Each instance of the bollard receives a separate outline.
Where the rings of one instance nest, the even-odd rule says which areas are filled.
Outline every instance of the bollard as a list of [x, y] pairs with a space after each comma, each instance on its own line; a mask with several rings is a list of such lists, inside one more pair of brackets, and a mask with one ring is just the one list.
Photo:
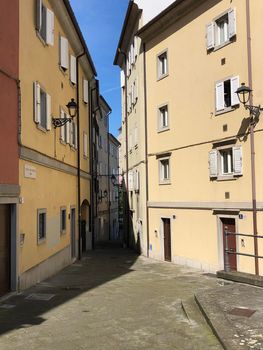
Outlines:
[[230, 267], [229, 257], [228, 238], [228, 228], [226, 225], [224, 231], [225, 247], [225, 272], [230, 272]]

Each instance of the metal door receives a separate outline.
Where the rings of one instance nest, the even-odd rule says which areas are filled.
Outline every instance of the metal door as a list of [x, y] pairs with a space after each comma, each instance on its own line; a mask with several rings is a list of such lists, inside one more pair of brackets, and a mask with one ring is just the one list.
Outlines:
[[[229, 218], [223, 218], [222, 221], [223, 230], [222, 235], [223, 233], [224, 257], [224, 266], [225, 264], [225, 235], [224, 233], [227, 228], [228, 233], [229, 232], [231, 232], [235, 233], [236, 231], [235, 219]], [[227, 237], [228, 241], [228, 248], [230, 252], [236, 252], [236, 236], [232, 235], [228, 235]], [[236, 271], [237, 269], [237, 263], [236, 254], [228, 254], [229, 260], [230, 270], [232, 271]]]
[[171, 230], [170, 219], [164, 218], [162, 219], [163, 223], [164, 241], [164, 257], [165, 261], [171, 261]]

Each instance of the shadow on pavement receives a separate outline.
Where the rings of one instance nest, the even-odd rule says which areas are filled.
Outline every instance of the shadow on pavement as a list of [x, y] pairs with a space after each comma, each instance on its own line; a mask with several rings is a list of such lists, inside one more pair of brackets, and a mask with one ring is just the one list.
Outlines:
[[[35, 286], [0, 303], [0, 335], [18, 329], [30, 327], [34, 325], [39, 325], [46, 321], [45, 313], [83, 294], [95, 289], [99, 286], [118, 278], [133, 271], [131, 267], [139, 257], [133, 251], [113, 246], [108, 247], [104, 245], [98, 247], [93, 251], [86, 254], [81, 261], [78, 261], [74, 264], [66, 268], [58, 274], [47, 280], [38, 284]], [[47, 300], [34, 300], [39, 298]]]

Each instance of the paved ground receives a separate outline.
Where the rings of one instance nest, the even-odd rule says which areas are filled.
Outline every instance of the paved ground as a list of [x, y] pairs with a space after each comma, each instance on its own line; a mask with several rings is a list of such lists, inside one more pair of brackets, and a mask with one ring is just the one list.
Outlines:
[[205, 292], [203, 291], [199, 291], [196, 296], [197, 300], [204, 312], [210, 324], [226, 349], [230, 350], [247, 349], [263, 349], [263, 289], [249, 285], [235, 283], [221, 288], [216, 288]]
[[[67, 268], [56, 276], [20, 294], [1, 302], [0, 307], [0, 350], [82, 350], [86, 349], [101, 350], [132, 350], [136, 349], [167, 350], [173, 349], [184, 350], [218, 350], [222, 348], [206, 323], [194, 300], [194, 293], [210, 290], [223, 284], [218, 279], [205, 275], [195, 270], [176, 266], [172, 264], [158, 262], [144, 258], [139, 258], [129, 251], [117, 248], [108, 250], [102, 249], [94, 251], [84, 258], [81, 263], [77, 263]], [[50, 300], [33, 300], [37, 298], [42, 298]]]

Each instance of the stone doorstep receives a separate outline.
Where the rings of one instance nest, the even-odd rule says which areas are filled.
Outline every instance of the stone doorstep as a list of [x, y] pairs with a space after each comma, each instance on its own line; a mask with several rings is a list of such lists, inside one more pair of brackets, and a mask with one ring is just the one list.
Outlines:
[[217, 272], [217, 277], [223, 279], [230, 280], [236, 282], [248, 284], [263, 288], [263, 276], [259, 276], [247, 273], [240, 272], [234, 271], [226, 272], [222, 270]]

